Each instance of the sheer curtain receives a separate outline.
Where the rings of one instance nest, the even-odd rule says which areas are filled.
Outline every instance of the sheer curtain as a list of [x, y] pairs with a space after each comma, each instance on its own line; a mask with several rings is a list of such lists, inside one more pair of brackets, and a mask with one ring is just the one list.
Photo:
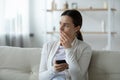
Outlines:
[[0, 0], [0, 46], [9, 46], [24, 47], [30, 47], [29, 27], [29, 0]]

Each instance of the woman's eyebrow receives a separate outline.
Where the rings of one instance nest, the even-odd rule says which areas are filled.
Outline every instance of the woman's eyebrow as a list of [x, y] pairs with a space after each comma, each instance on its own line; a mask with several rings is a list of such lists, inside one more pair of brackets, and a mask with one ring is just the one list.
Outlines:
[[63, 23], [66, 24], [71, 24], [69, 23]]
[[62, 24], [60, 23], [70, 25], [72, 23], [67, 22], [63, 23], [61, 21], [58, 23]]

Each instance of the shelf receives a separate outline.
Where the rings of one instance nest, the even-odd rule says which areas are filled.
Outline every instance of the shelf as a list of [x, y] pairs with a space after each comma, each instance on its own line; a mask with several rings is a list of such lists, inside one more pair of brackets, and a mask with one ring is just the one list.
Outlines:
[[[82, 34], [110, 34], [107, 32], [82, 32]], [[53, 31], [49, 32], [46, 33], [48, 34], [59, 34], [59, 32]], [[118, 33], [116, 32], [111, 32], [112, 35], [113, 33], [113, 35]]]
[[[109, 0], [105, 2], [104, 1], [100, 1], [103, 2], [103, 8], [102, 6], [98, 8], [97, 9], [97, 5], [96, 7], [91, 6], [87, 7], [79, 7], [75, 10], [81, 11], [79, 12], [82, 12], [83, 15], [84, 13], [83, 18], [85, 15], [86, 19], [87, 19], [92, 21], [97, 20], [101, 23], [101, 21], [104, 21], [107, 26], [106, 30], [104, 31], [100, 28], [100, 29], [98, 32], [95, 28], [94, 32], [92, 28], [91, 31], [89, 31], [81, 30], [81, 33], [86, 36], [91, 36], [95, 37], [97, 36], [99, 37], [104, 36], [107, 41], [106, 47], [104, 47], [108, 50], [110, 50], [112, 46], [112, 39], [115, 39], [113, 38], [119, 35], [117, 32], [113, 31], [112, 32], [112, 27], [114, 24], [114, 20], [116, 15], [116, 11], [119, 15], [119, 10], [118, 10], [114, 7], [112, 6], [116, 4], [112, 3], [115, 1], [113, 0]], [[54, 7], [52, 7], [48, 9], [46, 9], [46, 11], [49, 15], [50, 12], [51, 17], [50, 17], [52, 21], [52, 25], [51, 29], [54, 25], [55, 27], [55, 24], [53, 24], [55, 20], [55, 16], [59, 14], [57, 13], [61, 14], [59, 13], [66, 11], [64, 10], [69, 10], [69, 8], [67, 9], [63, 9], [61, 8], [57, 9], [55, 5], [55, 9]], [[45, 33], [49, 36], [47, 37], [56, 37], [57, 35], [57, 39], [59, 35], [59, 31], [51, 30], [52, 31], [48, 31]], [[100, 25], [98, 24], [100, 23], [95, 23], [97, 24], [100, 26], [103, 24]], [[98, 4], [100, 3], [95, 3]], [[88, 24], [89, 26], [89, 23]]]
[[[106, 8], [81, 8], [76, 10], [83, 11], [108, 11], [108, 9]], [[48, 12], [57, 11], [64, 11], [68, 9], [57, 9], [53, 10], [51, 9], [47, 9]], [[112, 11], [116, 11], [116, 9], [115, 8], [111, 8]]]
[[[84, 34], [110, 34], [107, 32], [81, 32]], [[111, 32], [111, 34], [117, 34], [117, 32]]]

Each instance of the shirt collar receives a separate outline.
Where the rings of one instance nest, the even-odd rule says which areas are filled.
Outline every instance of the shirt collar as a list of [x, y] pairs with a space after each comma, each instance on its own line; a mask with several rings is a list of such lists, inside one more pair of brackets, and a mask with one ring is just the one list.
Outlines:
[[71, 44], [73, 46], [75, 43], [77, 39], [76, 37], [75, 37]]

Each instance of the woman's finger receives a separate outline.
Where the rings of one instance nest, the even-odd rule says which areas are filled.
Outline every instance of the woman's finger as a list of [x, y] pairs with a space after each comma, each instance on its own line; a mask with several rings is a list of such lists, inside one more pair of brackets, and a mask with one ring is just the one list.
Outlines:
[[65, 39], [66, 38], [68, 41], [70, 38], [66, 33], [62, 32], [61, 32]]
[[68, 39], [61, 33], [60, 35], [62, 40], [66, 41]]

